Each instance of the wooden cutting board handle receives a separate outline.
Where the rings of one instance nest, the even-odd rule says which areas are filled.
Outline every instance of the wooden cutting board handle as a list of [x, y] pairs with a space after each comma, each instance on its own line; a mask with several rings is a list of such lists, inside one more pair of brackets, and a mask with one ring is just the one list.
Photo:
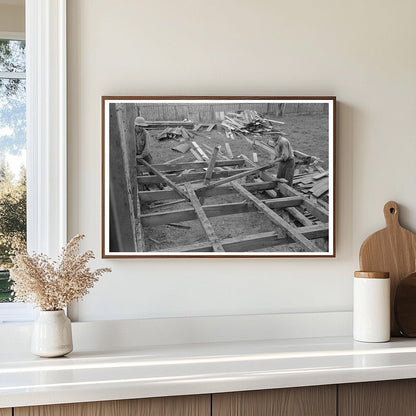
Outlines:
[[399, 207], [397, 203], [393, 201], [390, 201], [385, 204], [384, 209], [384, 214], [387, 228], [392, 227], [401, 227], [399, 220]]
[[360, 269], [363, 271], [377, 271], [390, 273], [391, 290], [391, 335], [395, 336], [400, 335], [399, 329], [395, 321], [394, 314], [394, 301], [397, 287], [401, 280], [410, 274], [416, 271], [416, 234], [414, 234], [400, 225], [399, 216], [399, 207], [397, 203], [393, 201], [388, 201], [384, 207], [384, 213], [386, 224], [386, 228], [378, 231], [371, 235], [363, 242], [360, 252]]

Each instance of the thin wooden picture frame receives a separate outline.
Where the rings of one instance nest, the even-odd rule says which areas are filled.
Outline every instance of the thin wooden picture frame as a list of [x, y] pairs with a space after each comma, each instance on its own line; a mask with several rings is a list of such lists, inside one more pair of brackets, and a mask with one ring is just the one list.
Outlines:
[[336, 96], [102, 96], [102, 258], [203, 258], [335, 257]]

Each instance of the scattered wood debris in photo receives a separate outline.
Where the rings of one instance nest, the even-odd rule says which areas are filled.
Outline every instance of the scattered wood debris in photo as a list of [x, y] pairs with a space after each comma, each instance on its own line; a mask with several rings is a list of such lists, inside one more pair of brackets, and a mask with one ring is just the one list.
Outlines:
[[273, 138], [277, 135], [286, 136], [286, 122], [262, 115], [251, 109], [246, 110], [224, 112], [219, 121], [202, 123], [186, 119], [182, 121], [168, 120], [153, 121], [146, 119], [147, 129], [151, 136], [150, 150], [154, 161], [150, 164], [137, 155], [136, 160], [137, 186], [132, 186], [136, 193], [135, 206], [135, 248], [136, 252], [177, 253], [306, 252], [320, 253], [328, 251], [329, 195], [329, 169], [319, 157], [294, 149], [295, 161], [295, 173], [292, 187], [285, 179], [276, 177], [277, 162], [273, 161], [275, 154]]

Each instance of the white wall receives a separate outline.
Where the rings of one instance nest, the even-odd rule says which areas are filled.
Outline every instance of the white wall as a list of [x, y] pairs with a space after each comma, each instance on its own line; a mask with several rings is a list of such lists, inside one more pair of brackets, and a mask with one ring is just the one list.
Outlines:
[[25, 15], [24, 4], [17, 5], [5, 4], [0, 4], [0, 32], [25, 32]]
[[384, 226], [383, 204], [392, 198], [402, 206], [402, 223], [416, 231], [416, 144], [416, 26], [414, 22], [416, 3], [412, 0], [389, 1], [385, 0], [316, 1], [221, 0], [201, 1], [69, 0], [68, 5], [69, 236], [81, 232], [86, 234], [84, 248], [92, 248], [100, 258], [101, 230], [100, 214], [101, 200], [101, 129], [100, 96], [109, 95], [336, 95], [338, 99], [337, 158], [337, 257], [333, 259], [160, 259], [98, 260], [95, 264], [113, 267], [113, 273], [104, 277], [72, 314], [80, 320], [91, 320], [179, 316], [352, 310], [352, 273], [358, 266], [358, 253], [361, 242], [370, 233]]

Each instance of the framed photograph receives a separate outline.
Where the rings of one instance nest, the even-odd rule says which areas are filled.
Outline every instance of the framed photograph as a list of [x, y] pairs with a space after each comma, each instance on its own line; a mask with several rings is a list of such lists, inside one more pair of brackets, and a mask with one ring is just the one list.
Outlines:
[[107, 96], [102, 99], [102, 256], [108, 258], [181, 257], [335, 257], [335, 97], [117, 97]]

